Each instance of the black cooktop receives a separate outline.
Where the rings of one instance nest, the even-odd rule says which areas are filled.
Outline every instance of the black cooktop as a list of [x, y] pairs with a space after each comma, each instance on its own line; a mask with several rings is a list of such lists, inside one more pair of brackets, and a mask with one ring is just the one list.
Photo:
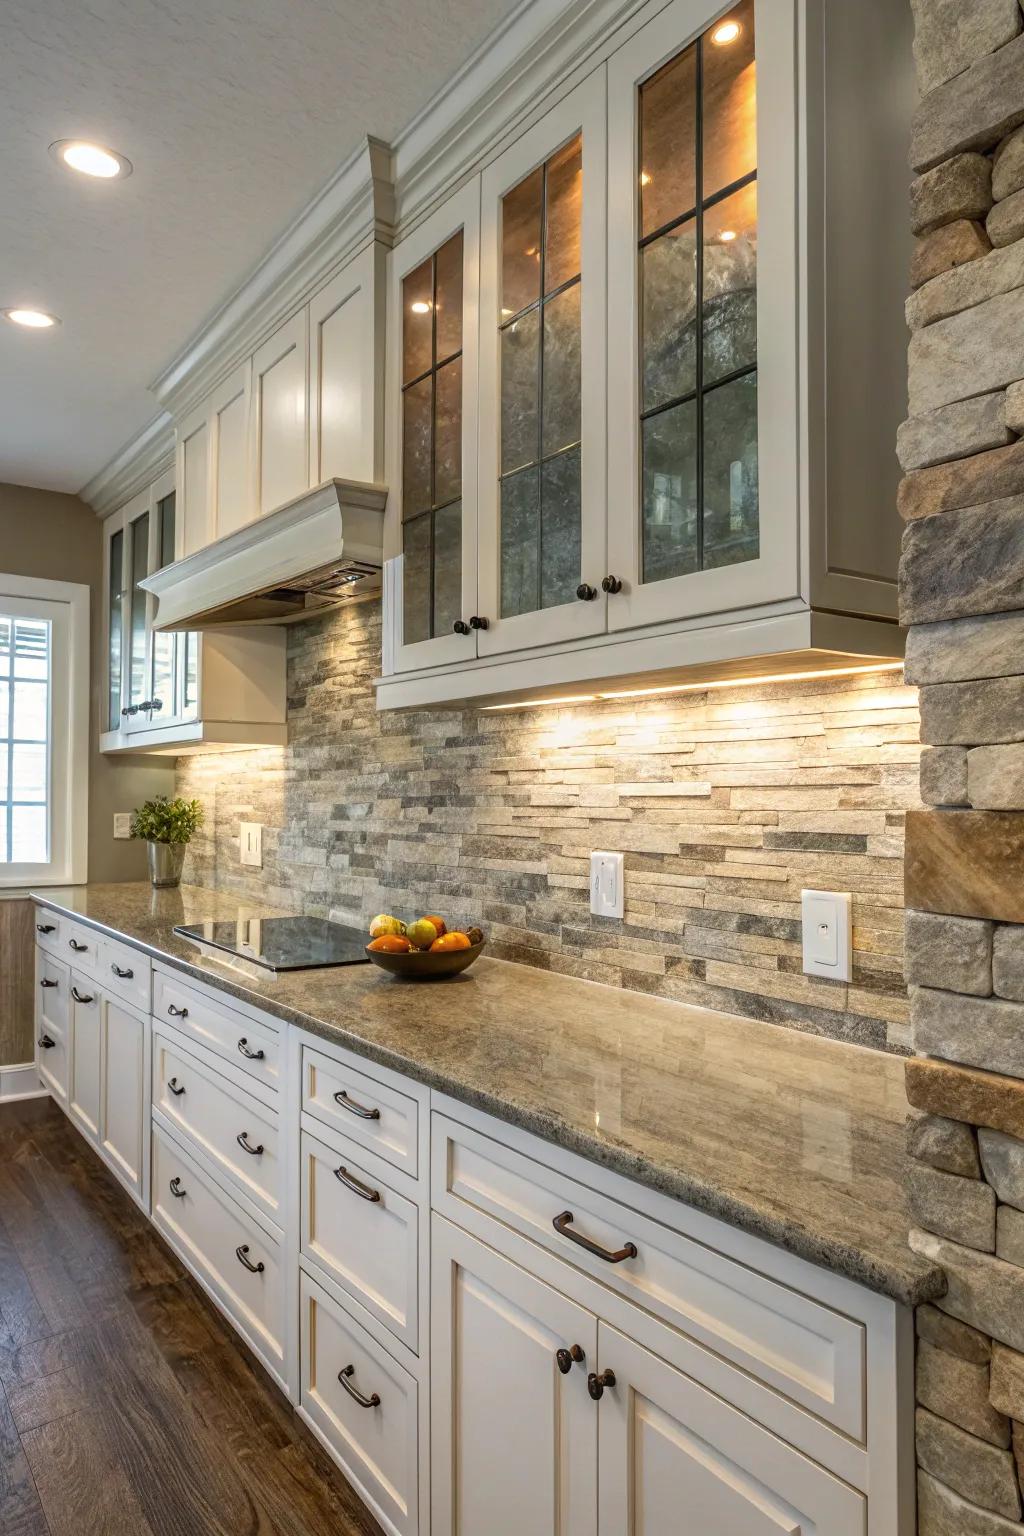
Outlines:
[[208, 920], [195, 924], [174, 926], [174, 933], [213, 946], [277, 972], [362, 963], [368, 963], [365, 951], [366, 938], [363, 932], [325, 919], [298, 916], [222, 921]]

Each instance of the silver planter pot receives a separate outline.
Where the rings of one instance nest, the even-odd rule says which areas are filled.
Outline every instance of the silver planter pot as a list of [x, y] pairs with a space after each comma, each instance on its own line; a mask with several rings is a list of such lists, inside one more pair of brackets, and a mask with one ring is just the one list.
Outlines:
[[150, 880], [153, 887], [177, 887], [180, 883], [183, 864], [187, 845], [182, 843], [175, 844], [147, 841]]

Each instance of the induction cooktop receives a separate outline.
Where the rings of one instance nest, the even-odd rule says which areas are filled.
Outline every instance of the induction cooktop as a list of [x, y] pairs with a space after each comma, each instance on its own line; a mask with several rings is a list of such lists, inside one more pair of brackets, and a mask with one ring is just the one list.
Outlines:
[[240, 919], [235, 921], [209, 920], [189, 925], [175, 925], [174, 933], [207, 944], [276, 972], [300, 970], [369, 962], [365, 953], [366, 936], [360, 931], [325, 919], [297, 916]]

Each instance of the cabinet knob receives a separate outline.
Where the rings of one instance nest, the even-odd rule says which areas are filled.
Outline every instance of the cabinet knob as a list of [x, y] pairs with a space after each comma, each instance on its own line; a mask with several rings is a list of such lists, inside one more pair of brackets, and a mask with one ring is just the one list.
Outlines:
[[137, 714], [141, 706], [137, 705], [131, 705], [122, 710], [122, 714], [128, 716], [133, 716]]
[[461, 619], [454, 621], [453, 632], [460, 635], [468, 636], [471, 632], [470, 625]]
[[159, 699], [153, 699], [149, 706], [152, 712], [160, 712], [163, 708], [163, 701]]
[[56, 1042], [49, 1036], [44, 1034], [38, 1038], [38, 1045], [42, 1048], [46, 1049], [53, 1048]]
[[602, 1398], [606, 1388], [614, 1388], [616, 1384], [616, 1377], [612, 1370], [608, 1369], [599, 1374], [592, 1372], [588, 1375], [587, 1387], [590, 1396], [594, 1401], [598, 1401]]
[[566, 1375], [570, 1373], [574, 1363], [582, 1363], [585, 1358], [584, 1350], [578, 1345], [574, 1345], [568, 1348], [563, 1347], [556, 1350], [556, 1363], [561, 1374]]
[[618, 594], [622, 589], [622, 580], [613, 575], [609, 574], [603, 578], [601, 585], [603, 591], [607, 594]]
[[470, 627], [474, 630], [486, 630], [489, 626], [488, 618], [476, 615], [470, 617]]
[[579, 600], [584, 601], [591, 601], [596, 599], [598, 595], [596, 588], [586, 582], [582, 582], [576, 589], [576, 595]]

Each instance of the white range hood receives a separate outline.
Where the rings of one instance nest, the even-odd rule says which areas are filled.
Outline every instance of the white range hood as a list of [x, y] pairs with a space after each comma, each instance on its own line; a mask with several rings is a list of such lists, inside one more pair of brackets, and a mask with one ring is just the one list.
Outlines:
[[378, 485], [332, 478], [287, 504], [142, 580], [140, 585], [157, 597], [156, 630], [207, 630], [244, 625], [288, 623], [314, 616], [332, 606], [379, 592], [383, 559], [383, 526], [387, 489]]

